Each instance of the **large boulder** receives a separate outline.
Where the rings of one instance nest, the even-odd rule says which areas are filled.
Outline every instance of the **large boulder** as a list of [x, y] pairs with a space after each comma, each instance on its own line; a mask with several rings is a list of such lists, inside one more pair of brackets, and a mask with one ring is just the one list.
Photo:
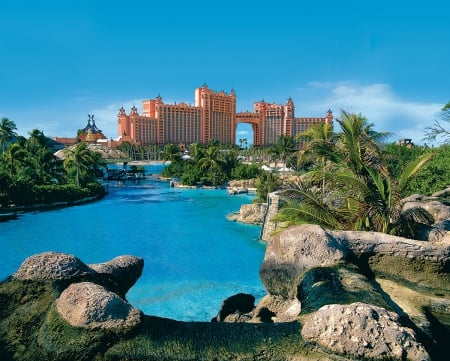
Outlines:
[[267, 208], [267, 203], [253, 203], [251, 204], [245, 204], [241, 205], [236, 221], [243, 223], [252, 224], [263, 224], [265, 215]]
[[439, 196], [448, 194], [449, 189], [437, 193], [433, 196], [429, 197], [417, 194], [412, 195], [402, 200], [403, 202], [403, 206], [402, 211], [405, 211], [411, 208], [419, 207], [424, 209], [430, 213], [433, 217], [436, 224], [446, 220], [450, 219], [450, 206], [447, 205], [439, 201]]
[[73, 283], [62, 292], [60, 296], [56, 301], [56, 309], [60, 316], [72, 326], [92, 329], [99, 328], [107, 329], [126, 328], [134, 327], [140, 323], [143, 315], [141, 311], [135, 308], [116, 294], [97, 284], [89, 282]]
[[378, 277], [383, 277], [411, 282], [415, 287], [432, 288], [450, 291], [450, 242], [446, 242], [442, 239], [436, 242], [418, 241], [376, 232], [332, 231], [327, 233], [339, 242], [348, 255], [347, 261], [354, 262], [367, 272]]
[[210, 321], [217, 322], [241, 322], [249, 320], [252, 316], [251, 313], [254, 308], [255, 297], [252, 295], [243, 293], [239, 293], [228, 298], [223, 301], [221, 308], [216, 317], [215, 317]]
[[124, 256], [119, 256], [107, 262], [95, 264], [90, 264], [89, 267], [95, 271], [99, 277], [103, 277], [105, 282], [108, 284], [108, 289], [113, 290], [123, 297], [136, 282], [138, 280], [142, 273], [144, 265], [144, 261], [142, 258], [128, 255], [122, 255]]
[[275, 295], [267, 295], [262, 298], [254, 310], [253, 315], [252, 322], [276, 323], [287, 322], [292, 322], [297, 320], [302, 308], [301, 302], [296, 298], [286, 299], [281, 296]]
[[[450, 279], [448, 271], [450, 264], [450, 243], [442, 242], [428, 242], [413, 240], [376, 232], [336, 231], [328, 231], [317, 225], [303, 225], [291, 227], [274, 235], [267, 244], [265, 255], [260, 271], [260, 277], [269, 295], [281, 295], [286, 301], [297, 297], [298, 287], [302, 280], [305, 272], [315, 268], [341, 265], [345, 263], [354, 263], [369, 274], [374, 273], [383, 276], [389, 276], [406, 279], [418, 285], [428, 286], [450, 290]], [[419, 267], [422, 271], [416, 272]]]
[[73, 280], [94, 275], [95, 272], [75, 256], [58, 252], [46, 252], [34, 255], [27, 258], [13, 275], [13, 277], [22, 280], [35, 280], [58, 281], [62, 281]]
[[334, 265], [345, 260], [345, 253], [341, 245], [320, 226], [312, 225], [304, 225], [302, 226], [294, 226], [287, 229], [274, 235], [267, 244], [265, 255], [260, 271], [260, 277], [266, 289], [270, 295], [279, 295], [287, 299], [292, 299], [296, 297], [298, 280], [300, 275], [307, 270], [314, 267]]
[[358, 302], [347, 305], [325, 305], [305, 320], [301, 333], [305, 340], [314, 342], [334, 352], [349, 355], [358, 358], [390, 359], [423, 361], [430, 360], [430, 356], [422, 345], [417, 340], [413, 330], [401, 325], [399, 317], [396, 313], [374, 306]]
[[117, 257], [107, 262], [95, 264], [87, 265], [78, 258], [72, 255], [58, 252], [45, 252], [31, 256], [24, 261], [18, 270], [13, 274], [13, 278], [24, 280], [34, 280], [57, 281], [61, 283], [65, 287], [71, 283], [83, 281], [91, 281], [102, 285], [123, 297], [135, 283], [141, 275], [144, 266], [144, 262], [142, 258], [127, 255]]

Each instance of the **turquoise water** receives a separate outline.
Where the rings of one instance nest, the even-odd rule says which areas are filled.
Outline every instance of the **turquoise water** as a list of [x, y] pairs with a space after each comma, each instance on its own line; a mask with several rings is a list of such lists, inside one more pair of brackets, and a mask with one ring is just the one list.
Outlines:
[[[155, 180], [147, 180], [139, 182], [131, 181], [109, 183], [109, 195], [99, 202], [56, 210], [23, 214], [16, 220], [0, 223], [0, 246], [2, 250], [2, 264], [0, 268], [0, 280], [15, 272], [25, 258], [33, 254], [48, 251], [56, 251], [74, 254], [86, 263], [100, 263], [120, 255], [129, 254], [144, 258], [144, 270], [142, 276], [126, 296], [129, 302], [147, 314], [187, 321], [208, 321], [216, 315], [224, 299], [239, 292], [251, 293], [258, 299], [265, 294], [258, 273], [264, 255], [265, 247], [259, 240], [260, 227], [231, 222], [226, 219], [226, 215], [239, 209], [240, 205], [251, 202], [252, 197], [248, 195], [228, 196], [225, 190], [211, 190], [170, 188], [168, 183]], [[162, 166], [147, 166], [147, 172], [157, 173]]]

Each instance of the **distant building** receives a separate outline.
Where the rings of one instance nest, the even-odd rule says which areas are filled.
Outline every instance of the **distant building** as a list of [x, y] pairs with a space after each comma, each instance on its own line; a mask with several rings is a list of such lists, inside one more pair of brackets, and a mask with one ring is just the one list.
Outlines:
[[78, 140], [77, 139], [76, 137], [53, 137], [52, 139], [57, 142], [61, 143], [62, 144], [66, 147], [76, 144]]
[[412, 139], [405, 138], [401, 138], [395, 143], [398, 145], [404, 146], [408, 148], [410, 148], [414, 147], [414, 142], [413, 144]]
[[248, 123], [252, 125], [254, 139], [252, 144], [264, 146], [276, 143], [281, 135], [295, 136], [314, 125], [322, 123], [332, 124], [333, 120], [333, 116], [331, 110], [326, 113], [325, 117], [321, 117], [299, 118], [295, 117], [295, 107], [292, 99], [290, 97], [284, 105], [272, 103], [268, 103], [263, 100], [254, 103], [254, 109], [253, 113], [250, 112], [236, 113], [236, 123]]
[[93, 143], [103, 143], [107, 142], [111, 143], [111, 141], [106, 138], [101, 130], [95, 125], [94, 115], [88, 114], [88, 119], [87, 124], [84, 128], [77, 130], [77, 137], [54, 137], [53, 140], [62, 144], [67, 147], [75, 144], [80, 141], [84, 142]]
[[88, 115], [88, 119], [87, 124], [83, 129], [79, 129], [77, 133], [77, 137], [80, 141], [87, 142], [95, 142], [99, 139], [106, 139], [106, 138], [101, 130], [96, 126], [94, 118], [94, 117], [93, 113], [92, 115]]
[[281, 135], [287, 135], [294, 136], [315, 124], [322, 123], [332, 123], [333, 117], [330, 109], [324, 117], [310, 118], [296, 118], [294, 113], [295, 107], [293, 101], [290, 97], [285, 105], [267, 103], [264, 101], [254, 102], [254, 112], [246, 112], [236, 113], [236, 95], [233, 89], [229, 94], [222, 91], [216, 92], [210, 89], [205, 84], [200, 88], [195, 89], [195, 105], [179, 104], [165, 104], [161, 96], [142, 102], [142, 114], [138, 113], [137, 109], [134, 105], [128, 115], [123, 107], [119, 108], [118, 119], [118, 128], [119, 138], [143, 145], [157, 144], [162, 145], [171, 143], [176, 144], [190, 144], [196, 142], [204, 144], [211, 140], [218, 141], [223, 144], [235, 144], [237, 123], [248, 123], [252, 125], [253, 133], [253, 144], [258, 147], [276, 143]]

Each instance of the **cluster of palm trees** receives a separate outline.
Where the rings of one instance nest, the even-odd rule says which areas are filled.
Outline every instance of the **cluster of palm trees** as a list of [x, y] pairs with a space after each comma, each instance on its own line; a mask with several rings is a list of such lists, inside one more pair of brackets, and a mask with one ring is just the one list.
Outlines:
[[247, 149], [248, 142], [247, 138], [241, 138], [239, 139], [240, 149]]
[[189, 156], [183, 157], [180, 147], [174, 144], [167, 144], [164, 148], [162, 155], [162, 159], [171, 163], [163, 171], [164, 176], [179, 178], [181, 183], [185, 185], [194, 185], [199, 183], [210, 186], [218, 186], [224, 184], [227, 180], [231, 179], [231, 172], [239, 163], [237, 156], [238, 153], [236, 147], [222, 147], [218, 141], [211, 141], [204, 145], [198, 143], [194, 143], [188, 146], [188, 152]]
[[282, 192], [286, 202], [279, 216], [281, 220], [291, 223], [315, 223], [331, 229], [376, 231], [410, 237], [415, 237], [418, 230], [417, 223], [428, 224], [434, 220], [427, 212], [420, 208], [411, 209], [403, 213], [401, 195], [410, 180], [431, 157], [431, 152], [427, 152], [406, 165], [398, 177], [394, 177], [390, 174], [385, 157], [380, 146], [380, 141], [386, 138], [388, 134], [373, 131], [373, 125], [360, 115], [343, 112], [340, 119], [336, 119], [341, 131], [335, 133], [332, 126], [324, 123], [312, 127], [298, 136], [307, 140], [305, 146], [298, 154], [298, 165], [308, 170], [294, 182], [287, 183]]
[[[35, 129], [30, 132], [28, 139], [17, 134], [17, 128], [15, 123], [7, 118], [2, 118], [0, 125], [0, 207], [8, 207], [12, 205], [26, 205], [53, 200], [56, 193], [67, 192], [77, 193], [75, 197], [80, 197], [104, 191], [91, 182], [95, 179], [96, 166], [100, 160], [98, 154], [89, 151], [84, 143], [78, 143], [74, 148], [67, 150], [64, 162], [55, 157], [50, 140], [40, 131]], [[67, 186], [71, 184], [85, 191], [79, 191]], [[66, 201], [71, 198], [64, 196]]]

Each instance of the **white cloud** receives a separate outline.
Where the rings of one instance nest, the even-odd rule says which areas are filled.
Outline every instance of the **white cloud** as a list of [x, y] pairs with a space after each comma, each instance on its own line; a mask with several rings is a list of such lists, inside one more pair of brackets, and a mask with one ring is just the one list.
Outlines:
[[251, 132], [243, 130], [242, 131], [238, 131], [237, 130], [236, 135], [249, 135]]
[[[392, 133], [392, 141], [401, 138], [410, 138], [416, 143], [422, 143], [426, 127], [432, 125], [435, 119], [437, 119], [443, 104], [433, 103], [424, 103], [405, 100], [400, 98], [392, 89], [389, 84], [379, 83], [364, 85], [349, 82], [329, 83], [311, 82], [307, 85], [312, 89], [321, 89], [322, 97], [321, 101], [315, 100], [306, 106], [302, 107], [302, 111], [311, 111], [317, 114], [317, 109], [321, 109], [325, 106], [332, 109], [335, 117], [340, 117], [340, 110], [361, 114], [368, 119], [369, 122], [374, 124], [374, 129], [378, 131], [386, 131]], [[302, 92], [306, 91], [303, 87]]]

